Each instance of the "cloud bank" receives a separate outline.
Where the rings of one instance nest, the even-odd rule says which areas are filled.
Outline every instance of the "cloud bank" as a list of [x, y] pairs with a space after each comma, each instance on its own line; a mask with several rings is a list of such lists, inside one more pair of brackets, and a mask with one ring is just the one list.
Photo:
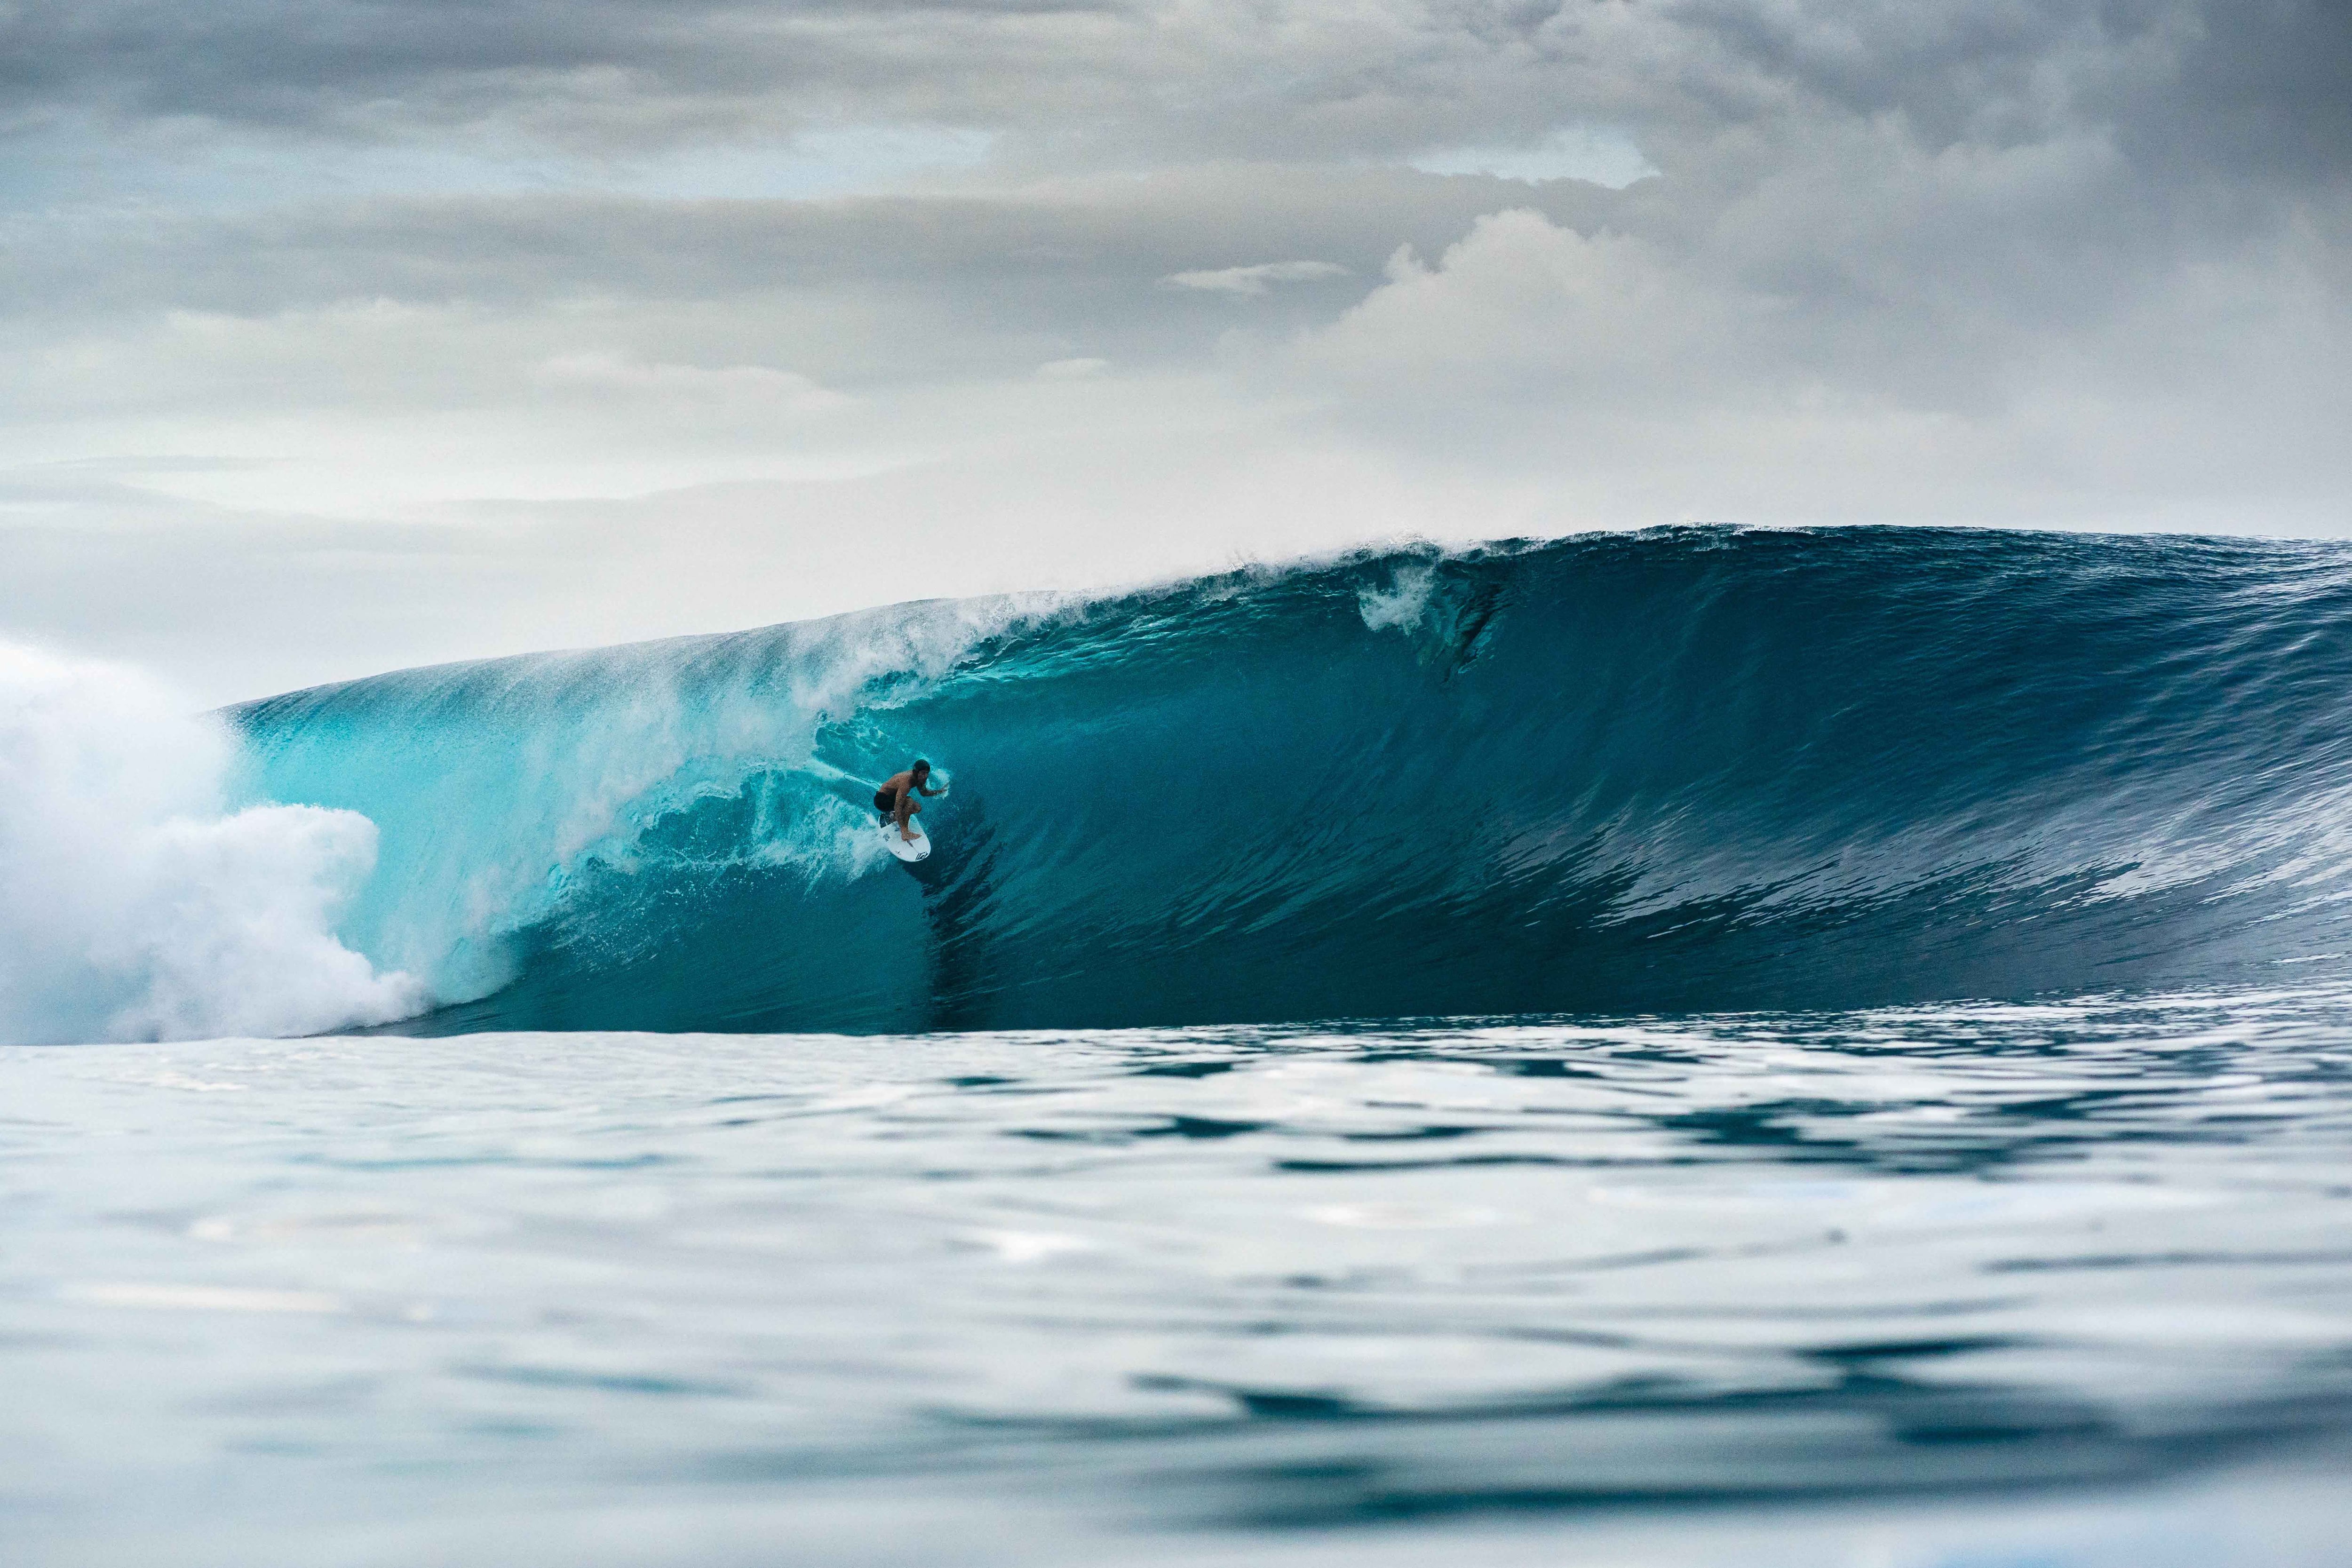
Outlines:
[[1912, 4], [1626, 0], [1564, 5], [826, 4], [19, 4], [1, 16], [0, 194], [0, 625], [108, 653], [173, 654], [218, 697], [404, 660], [695, 629], [927, 593], [1101, 582], [1409, 531], [1442, 537], [1691, 521], [1922, 521], [2343, 532], [2352, 365], [2352, 11], [2316, 0], [1925, 0]]

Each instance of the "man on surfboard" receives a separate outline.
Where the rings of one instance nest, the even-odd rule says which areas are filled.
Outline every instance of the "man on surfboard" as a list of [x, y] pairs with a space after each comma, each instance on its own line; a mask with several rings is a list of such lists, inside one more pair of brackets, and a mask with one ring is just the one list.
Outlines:
[[874, 798], [874, 804], [886, 826], [895, 821], [902, 840], [912, 843], [911, 816], [921, 809], [915, 795], [934, 796], [946, 793], [929, 789], [924, 786], [931, 770], [927, 760], [917, 759], [909, 769], [892, 775], [880, 785]]

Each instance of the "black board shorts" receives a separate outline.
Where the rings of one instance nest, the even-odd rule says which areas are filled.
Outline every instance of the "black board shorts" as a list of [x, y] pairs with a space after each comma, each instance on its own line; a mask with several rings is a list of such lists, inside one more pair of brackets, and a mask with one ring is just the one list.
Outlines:
[[874, 806], [886, 821], [895, 818], [897, 805], [896, 796], [888, 791], [878, 791], [874, 798]]

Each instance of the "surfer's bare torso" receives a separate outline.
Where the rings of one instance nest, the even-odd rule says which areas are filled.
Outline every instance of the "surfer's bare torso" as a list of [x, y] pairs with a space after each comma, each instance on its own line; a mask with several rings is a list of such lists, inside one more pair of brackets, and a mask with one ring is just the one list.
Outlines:
[[928, 762], [919, 761], [912, 767], [891, 776], [877, 788], [874, 800], [875, 808], [882, 815], [886, 825], [895, 824], [902, 839], [910, 842], [914, 839], [911, 819], [921, 808], [916, 796], [935, 796], [946, 792], [925, 787], [930, 770]]

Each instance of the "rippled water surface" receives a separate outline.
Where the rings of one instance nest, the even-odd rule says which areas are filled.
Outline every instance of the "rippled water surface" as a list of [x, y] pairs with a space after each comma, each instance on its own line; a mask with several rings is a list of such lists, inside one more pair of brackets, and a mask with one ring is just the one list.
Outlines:
[[2312, 990], [2117, 1002], [1617, 1021], [871, 1037], [520, 1035], [0, 1050], [0, 1506], [23, 1561], [362, 1563], [1458, 1560], [1880, 1563], [2342, 1562], [2342, 1443], [2352, 1416], [2352, 994]]

